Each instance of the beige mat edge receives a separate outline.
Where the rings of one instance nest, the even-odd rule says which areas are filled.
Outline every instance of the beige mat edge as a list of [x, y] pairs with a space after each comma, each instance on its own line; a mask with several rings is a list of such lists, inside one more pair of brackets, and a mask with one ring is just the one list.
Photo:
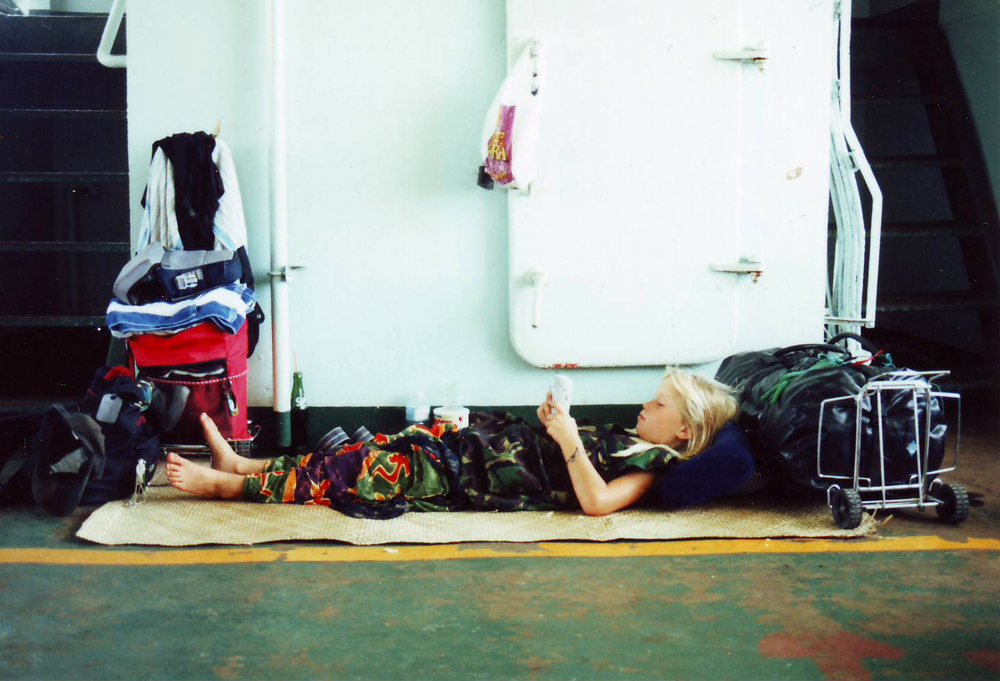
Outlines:
[[719, 501], [696, 507], [676, 510], [630, 509], [601, 517], [589, 517], [575, 511], [488, 513], [470, 511], [450, 513], [408, 513], [388, 521], [352, 518], [322, 506], [268, 505], [247, 502], [198, 499], [167, 486], [154, 486], [144, 502], [131, 506], [127, 500], [111, 502], [95, 510], [76, 533], [78, 537], [95, 543], [109, 545], [190, 546], [210, 544], [246, 546], [271, 542], [305, 540], [337, 541], [362, 546], [385, 544], [441, 544], [471, 542], [502, 542], [519, 543], [564, 540], [608, 541], [749, 538], [851, 538], [877, 534], [878, 522], [868, 514], [858, 529], [838, 529], [824, 503], [787, 509], [763, 504], [752, 498]]

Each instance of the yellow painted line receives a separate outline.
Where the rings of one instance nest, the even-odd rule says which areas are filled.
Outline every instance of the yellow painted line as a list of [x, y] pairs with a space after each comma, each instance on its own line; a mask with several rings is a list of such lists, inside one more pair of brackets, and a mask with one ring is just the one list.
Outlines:
[[532, 543], [371, 546], [307, 546], [277, 549], [264, 547], [254, 548], [158, 549], [154, 550], [126, 551], [110, 549], [0, 549], [0, 565], [22, 564], [120, 566], [167, 566], [288, 562], [301, 563], [346, 563], [457, 560], [506, 558], [594, 558], [771, 554], [860, 553], [938, 551], [1000, 551], [1000, 539], [971, 538], [960, 542], [946, 540], [933, 536], [917, 536], [851, 540], [797, 539], [741, 539], [621, 543], [559, 542]]

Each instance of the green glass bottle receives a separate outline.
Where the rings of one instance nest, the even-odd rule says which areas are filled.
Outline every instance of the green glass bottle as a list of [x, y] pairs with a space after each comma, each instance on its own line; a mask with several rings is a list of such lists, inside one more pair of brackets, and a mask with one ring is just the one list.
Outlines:
[[305, 394], [302, 372], [294, 372], [291, 399], [291, 425], [292, 447], [308, 446], [308, 406]]

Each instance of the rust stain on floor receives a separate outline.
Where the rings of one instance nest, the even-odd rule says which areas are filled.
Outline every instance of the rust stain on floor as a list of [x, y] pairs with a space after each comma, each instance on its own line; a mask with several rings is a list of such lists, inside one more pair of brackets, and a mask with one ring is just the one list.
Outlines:
[[823, 634], [812, 632], [793, 633], [787, 631], [768, 635], [758, 642], [758, 650], [766, 657], [785, 659], [812, 658], [826, 679], [833, 681], [870, 681], [871, 675], [863, 663], [864, 658], [901, 659], [905, 654], [902, 649], [876, 640], [840, 630]]
[[[901, 649], [869, 637], [856, 635], [843, 628], [839, 622], [817, 608], [817, 597], [814, 592], [801, 588], [793, 572], [785, 565], [767, 575], [767, 589], [749, 588], [742, 604], [746, 611], [755, 614], [757, 622], [768, 627], [781, 627], [780, 631], [765, 634], [757, 643], [758, 651], [766, 657], [786, 659], [812, 659], [826, 678], [836, 681], [855, 679], [865, 681], [871, 677], [863, 662], [867, 658], [901, 659], [904, 654]], [[748, 588], [759, 575], [747, 574]]]
[[978, 649], [966, 653], [965, 658], [972, 663], [996, 674], [1000, 675], [1000, 649]]

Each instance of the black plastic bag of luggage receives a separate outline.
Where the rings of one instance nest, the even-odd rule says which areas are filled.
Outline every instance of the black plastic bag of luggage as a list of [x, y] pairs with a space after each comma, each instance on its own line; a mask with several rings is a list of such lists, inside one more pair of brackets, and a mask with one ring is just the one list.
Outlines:
[[[882, 417], [879, 421], [878, 400], [872, 400], [872, 423], [876, 424], [881, 420], [884, 455], [884, 477], [878, 464], [879, 434], [876, 428], [863, 434], [869, 439], [861, 444], [867, 450], [873, 452], [872, 463], [867, 475], [874, 485], [912, 484], [918, 469], [918, 453], [920, 470], [938, 470], [944, 460], [947, 429], [944, 410], [944, 400], [932, 395], [929, 402], [923, 393], [906, 390], [887, 390], [882, 393]], [[880, 375], [882, 380], [899, 382], [915, 378], [916, 372], [904, 372]], [[925, 454], [925, 428], [929, 431]], [[928, 483], [935, 476], [928, 476]], [[929, 418], [929, 425], [924, 421]]]
[[[853, 486], [858, 403], [852, 398], [827, 403], [822, 410], [822, 430], [820, 434], [820, 410], [826, 399], [857, 396], [867, 382], [877, 377], [895, 381], [913, 378], [913, 374], [893, 374], [898, 370], [878, 355], [862, 364], [837, 342], [853, 337], [874, 353], [878, 351], [854, 334], [840, 334], [829, 344], [804, 345], [738, 354], [723, 360], [715, 379], [737, 389], [740, 408], [738, 420], [751, 439], [754, 462], [775, 492], [810, 497], [824, 496], [829, 485]], [[891, 390], [883, 393], [882, 415], [884, 462], [879, 456], [877, 400], [865, 396], [861, 402], [859, 475], [874, 485], [910, 483], [917, 472], [916, 453], [924, 451], [923, 430], [928, 408], [922, 395], [916, 398], [920, 437], [915, 436], [913, 415], [914, 397], [910, 390]], [[940, 398], [932, 398], [930, 407], [931, 433], [928, 461], [929, 470], [938, 469], [943, 458], [946, 427]], [[820, 462], [823, 475], [850, 477], [845, 480], [820, 477]]]

